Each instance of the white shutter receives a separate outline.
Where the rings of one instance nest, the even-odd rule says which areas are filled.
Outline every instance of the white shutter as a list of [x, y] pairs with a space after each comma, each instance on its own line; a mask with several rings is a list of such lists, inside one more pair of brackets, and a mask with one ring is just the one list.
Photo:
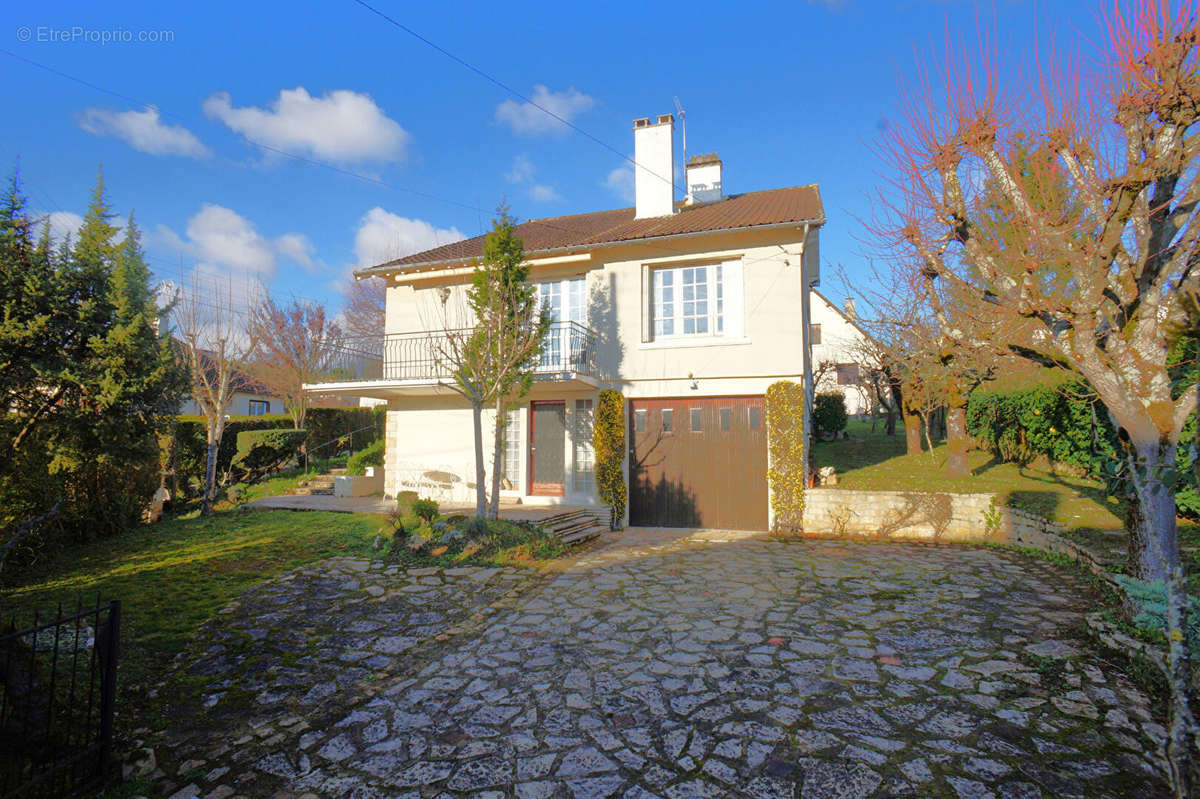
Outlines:
[[723, 324], [724, 336], [731, 338], [743, 338], [745, 334], [744, 307], [745, 301], [744, 297], [743, 264], [741, 259], [722, 262]]

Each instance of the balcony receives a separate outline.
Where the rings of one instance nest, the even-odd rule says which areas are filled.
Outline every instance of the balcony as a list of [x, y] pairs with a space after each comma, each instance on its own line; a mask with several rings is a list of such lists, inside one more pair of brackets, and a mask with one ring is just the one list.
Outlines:
[[[337, 393], [384, 397], [406, 394], [441, 393], [433, 389], [446, 386], [454, 380], [454, 368], [448, 357], [450, 337], [471, 332], [465, 329], [452, 331], [425, 331], [384, 335], [379, 350], [377, 341], [367, 342], [362, 346], [344, 348], [331, 363], [324, 381], [306, 386], [308, 390], [318, 393]], [[591, 329], [577, 322], [553, 322], [547, 335], [539, 361], [535, 368], [535, 381], [581, 381], [591, 385], [596, 385], [596, 335]]]

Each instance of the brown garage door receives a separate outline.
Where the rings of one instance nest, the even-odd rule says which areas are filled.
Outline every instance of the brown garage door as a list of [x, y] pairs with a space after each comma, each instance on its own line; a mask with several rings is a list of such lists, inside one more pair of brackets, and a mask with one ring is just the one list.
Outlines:
[[637, 399], [630, 402], [630, 504], [631, 524], [641, 526], [701, 527], [766, 531], [768, 522], [767, 493], [767, 454], [763, 397]]

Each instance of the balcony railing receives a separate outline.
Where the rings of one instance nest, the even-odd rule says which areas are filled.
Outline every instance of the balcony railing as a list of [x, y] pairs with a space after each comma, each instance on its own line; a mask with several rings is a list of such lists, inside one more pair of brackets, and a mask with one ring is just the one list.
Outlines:
[[[382, 355], [371, 346], [343, 350], [331, 366], [327, 382], [353, 382], [371, 380], [399, 380], [432, 381], [453, 379], [454, 370], [449, 357], [451, 337], [469, 333], [469, 329], [450, 331], [426, 331], [385, 335], [382, 342]], [[596, 337], [593, 331], [578, 322], [553, 322], [547, 335], [535, 373], [543, 378], [572, 374], [595, 375]]]

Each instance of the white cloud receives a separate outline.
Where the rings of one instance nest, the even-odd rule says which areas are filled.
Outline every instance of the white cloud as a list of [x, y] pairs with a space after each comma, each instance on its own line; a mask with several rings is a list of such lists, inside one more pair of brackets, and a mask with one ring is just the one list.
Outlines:
[[410, 134], [380, 109], [369, 95], [346, 90], [336, 90], [314, 98], [302, 87], [290, 90], [281, 90], [280, 95], [265, 108], [250, 106], [234, 108], [229, 92], [214, 93], [203, 104], [204, 113], [250, 139], [287, 152], [345, 163], [373, 161], [390, 162], [403, 160]]
[[520, 103], [512, 99], [506, 100], [499, 104], [495, 111], [495, 121], [509, 125], [514, 133], [521, 135], [536, 135], [553, 133], [562, 134], [570, 130], [564, 124], [542, 110], [544, 108], [564, 120], [571, 121], [577, 116], [595, 105], [594, 98], [571, 87], [561, 92], [551, 92], [546, 85], [537, 84], [533, 87], [532, 102]]
[[250, 221], [230, 209], [206, 202], [199, 212], [188, 220], [185, 240], [170, 229], [160, 225], [157, 230], [157, 239], [197, 260], [197, 269], [205, 272], [228, 273], [240, 276], [267, 280], [274, 274], [277, 264], [275, 248], [269, 240], [257, 231]]
[[183, 126], [166, 124], [161, 120], [158, 108], [148, 105], [143, 111], [131, 110], [120, 112], [102, 108], [87, 108], [77, 120], [82, 129], [94, 135], [120, 139], [136, 150], [154, 155], [175, 155], [198, 158], [207, 157], [211, 152], [195, 135]]
[[57, 247], [69, 234], [73, 242], [77, 240], [79, 228], [83, 225], [84, 220], [81, 215], [67, 211], [55, 211], [47, 215], [50, 228], [50, 234], [53, 244]]
[[312, 258], [315, 248], [306, 235], [298, 233], [288, 233], [274, 239], [274, 244], [278, 252], [303, 266], [308, 271], [314, 271], [317, 265]]
[[511, 183], [526, 183], [532, 181], [536, 171], [534, 166], [530, 159], [524, 155], [518, 155], [514, 160], [511, 170], [505, 174], [506, 180]]
[[530, 187], [529, 192], [530, 197], [536, 202], [545, 203], [561, 201], [563, 199], [552, 186], [544, 184], [536, 184]]
[[422, 220], [405, 218], [389, 212], [378, 206], [363, 215], [355, 237], [355, 252], [358, 268], [364, 268], [465, 238], [457, 228], [440, 229]]
[[635, 177], [632, 167], [623, 166], [612, 170], [600, 184], [610, 190], [624, 202], [631, 203], [635, 202]]
[[563, 199], [552, 185], [535, 183], [536, 167], [526, 155], [518, 155], [514, 160], [511, 170], [505, 174], [505, 179], [510, 183], [527, 186], [527, 193], [534, 202], [544, 203], [561, 201]]

